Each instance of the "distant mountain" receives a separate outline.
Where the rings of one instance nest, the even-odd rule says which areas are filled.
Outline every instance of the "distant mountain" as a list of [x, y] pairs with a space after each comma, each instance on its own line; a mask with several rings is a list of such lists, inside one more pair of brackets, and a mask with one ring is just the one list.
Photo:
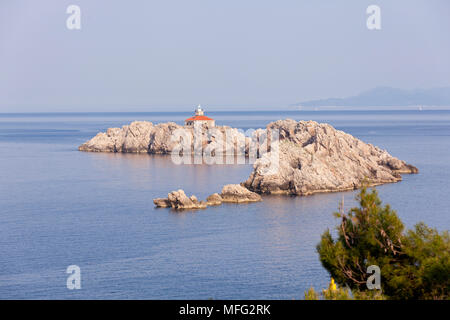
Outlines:
[[344, 98], [333, 98], [318, 100], [307, 101], [299, 103], [296, 105], [307, 106], [368, 106], [410, 106], [414, 105], [429, 106], [450, 106], [450, 87], [446, 87], [427, 89], [406, 90], [388, 87], [377, 87], [355, 96]]

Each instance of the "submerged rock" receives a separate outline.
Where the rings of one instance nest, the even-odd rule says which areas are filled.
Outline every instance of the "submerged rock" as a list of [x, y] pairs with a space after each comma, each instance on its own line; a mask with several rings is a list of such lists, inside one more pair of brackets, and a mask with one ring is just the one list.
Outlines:
[[[337, 130], [328, 124], [322, 124], [312, 121], [279, 120], [268, 125], [267, 130], [278, 130], [280, 138], [279, 149], [279, 156], [274, 158], [273, 151], [267, 153], [254, 162], [254, 169], [249, 178], [244, 183], [245, 187], [255, 192], [269, 194], [282, 194], [307, 195], [315, 193], [351, 190], [360, 187], [365, 183], [369, 185], [375, 185], [400, 181], [402, 173], [418, 173], [418, 169], [411, 165], [390, 155], [387, 151], [366, 143], [342, 131]], [[267, 168], [276, 166], [276, 171], [269, 174]], [[278, 165], [272, 162], [277, 159]]]
[[244, 187], [238, 184], [230, 184], [224, 186], [221, 193], [222, 202], [232, 202], [236, 203], [247, 202], [252, 202], [263, 201], [260, 195], [256, 193], [251, 191]]

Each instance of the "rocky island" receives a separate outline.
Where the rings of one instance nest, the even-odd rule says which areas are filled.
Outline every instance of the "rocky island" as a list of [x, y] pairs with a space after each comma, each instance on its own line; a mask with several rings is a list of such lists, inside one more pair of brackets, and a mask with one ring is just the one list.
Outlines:
[[[418, 169], [402, 160], [392, 156], [386, 151], [358, 139], [327, 124], [313, 121], [298, 121], [287, 119], [272, 122], [264, 129], [255, 130], [254, 134], [268, 133], [276, 130], [279, 134], [279, 141], [276, 172], [268, 175], [265, 169], [272, 164], [274, 151], [268, 148], [266, 152], [258, 152], [258, 159], [254, 162], [253, 171], [245, 182], [238, 186], [255, 194], [284, 194], [305, 196], [316, 193], [352, 190], [366, 184], [370, 186], [401, 181], [401, 174], [418, 173]], [[184, 129], [194, 136], [194, 129], [171, 122], [158, 124], [144, 121], [137, 121], [120, 128], [111, 128], [99, 134], [79, 147], [79, 151], [102, 152], [123, 152], [159, 154], [171, 154], [177, 143], [170, 139], [176, 129]], [[236, 149], [237, 154], [236, 140], [245, 141], [245, 154], [247, 154], [252, 143], [252, 137], [245, 136], [241, 131], [227, 127], [214, 127], [221, 132], [233, 132], [233, 139], [223, 140], [224, 151]], [[173, 194], [166, 199], [155, 199], [156, 206], [180, 206], [174, 199], [190, 199], [193, 204], [183, 204], [183, 206], [200, 206], [207, 205], [189, 198], [183, 193]], [[236, 187], [230, 187], [223, 190], [221, 195], [216, 194], [210, 202], [217, 204], [230, 200], [240, 202], [239, 197], [235, 197]], [[200, 142], [203, 147], [214, 142], [214, 137], [202, 134]]]
[[170, 207], [174, 209], [203, 209], [209, 206], [213, 206], [220, 205], [227, 202], [232, 203], [242, 203], [263, 201], [262, 200], [261, 196], [253, 192], [238, 184], [231, 184], [223, 187], [221, 194], [215, 193], [207, 197], [207, 201], [199, 201], [195, 195], [188, 197], [183, 190], [173, 191], [169, 193], [167, 198], [157, 198], [153, 200], [154, 204], [158, 207], [167, 208], [165, 207]]

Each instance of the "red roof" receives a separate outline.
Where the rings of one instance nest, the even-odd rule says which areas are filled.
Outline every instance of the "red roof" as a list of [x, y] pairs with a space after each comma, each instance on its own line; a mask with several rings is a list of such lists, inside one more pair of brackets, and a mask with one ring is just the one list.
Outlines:
[[191, 117], [185, 120], [186, 121], [193, 121], [204, 120], [202, 121], [207, 120], [214, 120], [206, 116], [194, 116], [192, 117]]

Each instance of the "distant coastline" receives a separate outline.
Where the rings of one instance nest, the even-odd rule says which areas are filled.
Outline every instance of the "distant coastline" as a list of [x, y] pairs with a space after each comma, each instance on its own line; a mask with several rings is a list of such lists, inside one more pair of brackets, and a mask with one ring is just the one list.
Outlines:
[[[450, 104], [446, 105], [438, 106], [433, 105], [387, 106], [376, 105], [372, 106], [356, 106], [346, 105], [338, 106], [334, 105], [320, 106], [308, 106], [301, 104], [293, 104], [288, 106], [281, 106], [280, 108], [266, 109], [261, 110], [257, 109], [227, 110], [211, 110], [210, 114], [217, 117], [228, 116], [236, 116], [260, 114], [270, 115], [274, 115], [274, 119], [282, 117], [291, 117], [302, 114], [298, 112], [310, 112], [333, 111], [359, 111], [363, 112], [368, 111], [417, 111], [422, 106], [422, 111], [450, 111]], [[25, 116], [32, 118], [85, 117], [100, 118], [104, 118], [131, 117], [129, 121], [148, 116], [153, 118], [156, 116], [179, 116], [181, 121], [186, 116], [190, 114], [189, 112], [176, 110], [170, 110], [166, 111], [112, 111], [104, 112], [94, 111], [86, 112], [82, 111], [76, 112], [44, 112], [0, 112], [0, 117], [5, 118], [21, 118]]]
[[450, 106], [450, 87], [446, 87], [426, 89], [407, 90], [389, 87], [377, 87], [354, 96], [342, 98], [332, 98], [306, 101], [294, 104], [295, 106], [312, 107], [334, 106], [335, 107], [399, 107], [414, 106], [418, 107], [429, 106]]

